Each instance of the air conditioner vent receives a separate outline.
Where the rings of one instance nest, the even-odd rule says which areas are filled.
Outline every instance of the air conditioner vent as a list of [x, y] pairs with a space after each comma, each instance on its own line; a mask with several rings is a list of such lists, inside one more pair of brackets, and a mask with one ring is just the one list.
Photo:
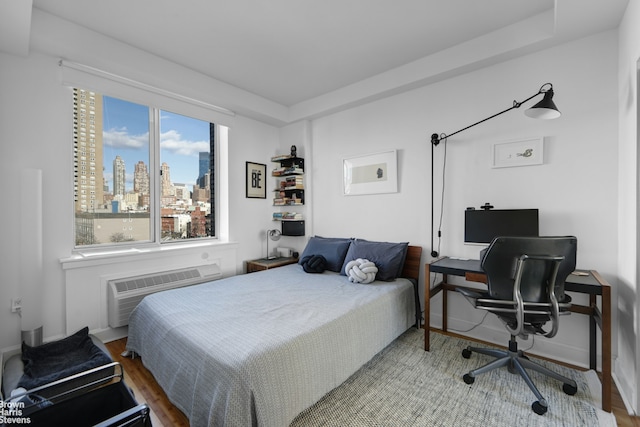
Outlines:
[[108, 301], [108, 319], [110, 327], [118, 327], [127, 325], [130, 314], [140, 301], [147, 295], [161, 291], [219, 279], [222, 275], [218, 263], [201, 266], [142, 275], [111, 280], [107, 281]]

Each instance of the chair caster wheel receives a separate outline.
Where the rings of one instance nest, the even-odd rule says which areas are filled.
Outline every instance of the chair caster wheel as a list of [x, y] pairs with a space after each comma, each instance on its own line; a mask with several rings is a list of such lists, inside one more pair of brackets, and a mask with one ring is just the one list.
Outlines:
[[466, 348], [462, 350], [462, 355], [465, 359], [469, 359], [471, 357], [472, 351], [467, 348]]
[[542, 415], [546, 413], [548, 409], [547, 407], [542, 405], [538, 400], [531, 405], [534, 412], [539, 415]]
[[568, 395], [575, 395], [577, 392], [577, 386], [574, 386], [570, 384], [565, 383], [564, 385], [563, 383], [563, 391]]
[[467, 384], [473, 384], [475, 380], [476, 379], [468, 374], [465, 374], [463, 377], [464, 382]]

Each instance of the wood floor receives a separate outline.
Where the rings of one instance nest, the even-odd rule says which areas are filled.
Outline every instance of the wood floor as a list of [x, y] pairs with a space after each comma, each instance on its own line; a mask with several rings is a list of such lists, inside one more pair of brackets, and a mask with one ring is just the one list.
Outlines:
[[[140, 358], [131, 359], [122, 357], [121, 353], [125, 351], [126, 337], [106, 344], [115, 361], [121, 363], [125, 371], [125, 382], [132, 388], [139, 403], [146, 402], [152, 411], [152, 420], [154, 427], [161, 426], [171, 427], [176, 426], [189, 426], [188, 420], [185, 415], [170, 402], [151, 374], [143, 365]], [[622, 399], [614, 383], [613, 386], [612, 409], [619, 427], [640, 427], [640, 417], [633, 417], [628, 414]]]
[[152, 375], [143, 365], [139, 357], [134, 359], [126, 358], [120, 355], [125, 351], [126, 342], [126, 338], [107, 343], [105, 344], [115, 361], [121, 363], [125, 371], [125, 381], [133, 391], [138, 403], [146, 403], [151, 408], [152, 416], [152, 423], [154, 427], [159, 426], [171, 427], [176, 426], [190, 426], [187, 417], [169, 401], [166, 395]]

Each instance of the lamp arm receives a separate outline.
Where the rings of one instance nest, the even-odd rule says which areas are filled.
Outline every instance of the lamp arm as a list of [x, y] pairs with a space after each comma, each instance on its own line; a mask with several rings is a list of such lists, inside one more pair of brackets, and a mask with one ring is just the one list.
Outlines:
[[[491, 116], [470, 125], [448, 135], [444, 134], [440, 135], [436, 133], [431, 135], [431, 206], [431, 255], [434, 259], [439, 255], [434, 246], [434, 165], [434, 147], [438, 145], [443, 140], [445, 140], [449, 137], [457, 134], [505, 113], [514, 109], [518, 108], [525, 103], [537, 96], [549, 92], [553, 95], [553, 85], [550, 83], [545, 83], [540, 88], [538, 92], [522, 101], [518, 102], [514, 100], [512, 106]], [[438, 237], [442, 237], [440, 231], [438, 231]]]
[[[514, 109], [519, 108], [523, 104], [529, 101], [538, 95], [543, 94], [551, 90], [552, 92], [552, 83], [547, 83], [540, 87], [538, 92], [524, 100], [520, 102], [514, 100], [512, 106], [491, 116], [479, 121], [474, 123], [448, 135], [444, 134], [441, 136], [435, 133], [431, 137], [431, 143], [436, 147], [442, 140], [457, 134], [475, 126], [485, 122]], [[545, 90], [545, 86], [549, 86], [549, 88]]]

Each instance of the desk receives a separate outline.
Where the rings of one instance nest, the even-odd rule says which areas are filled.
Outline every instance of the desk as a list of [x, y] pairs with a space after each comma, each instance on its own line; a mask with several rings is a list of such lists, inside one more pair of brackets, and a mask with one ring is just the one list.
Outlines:
[[[565, 282], [565, 290], [589, 295], [589, 306], [585, 306], [573, 304], [571, 308], [572, 312], [589, 315], [589, 341], [590, 369], [596, 370], [597, 354], [597, 347], [596, 326], [600, 327], [602, 335], [601, 345], [602, 359], [602, 406], [604, 411], [611, 412], [611, 287], [595, 270], [589, 270], [585, 276], [577, 276], [571, 273]], [[479, 260], [468, 260], [443, 257], [425, 265], [425, 338], [424, 343], [425, 351], [429, 351], [430, 341], [430, 298], [443, 290], [442, 307], [442, 330], [447, 332], [447, 293], [458, 287], [447, 283], [447, 275], [462, 276], [469, 281], [486, 283], [486, 276], [481, 268]], [[442, 273], [442, 281], [431, 286], [431, 273]], [[601, 309], [597, 304], [597, 295], [601, 300]]]

